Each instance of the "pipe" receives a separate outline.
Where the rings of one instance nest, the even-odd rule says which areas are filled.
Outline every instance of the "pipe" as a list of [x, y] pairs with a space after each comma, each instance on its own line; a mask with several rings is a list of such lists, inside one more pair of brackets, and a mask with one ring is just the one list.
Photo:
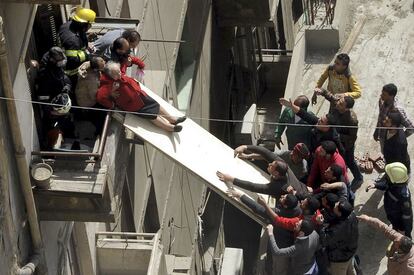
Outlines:
[[[17, 259], [18, 251], [16, 237], [15, 232], [17, 232], [14, 225], [11, 212], [10, 197], [9, 198], [10, 190], [9, 192], [10, 181], [8, 172], [9, 166], [8, 159], [6, 154], [5, 143], [4, 141], [6, 138], [1, 130], [0, 135], [0, 217], [4, 218], [0, 222], [0, 231], [4, 234], [3, 238], [5, 239], [5, 248], [10, 252], [6, 254], [10, 258], [5, 261], [10, 261], [10, 265], [17, 269]], [[10, 242], [10, 247], [6, 244]], [[1, 23], [1, 16], [0, 18], [0, 25]], [[3, 125], [0, 126], [4, 127]]]
[[30, 275], [34, 274], [36, 268], [39, 264], [41, 261], [41, 254], [37, 253], [35, 253], [30, 260], [26, 265], [18, 269], [15, 274], [18, 275]]
[[109, 112], [107, 112], [101, 136], [101, 140], [99, 146], [98, 153], [99, 157], [97, 158], [102, 159], [103, 153], [105, 146], [107, 138], [107, 134], [110, 122], [111, 117], [111, 113]]
[[[34, 274], [35, 269], [39, 263], [40, 257], [40, 253], [35, 253], [30, 260], [26, 265], [20, 268], [18, 265], [17, 259], [18, 251], [16, 237], [14, 233], [17, 232], [13, 223], [10, 204], [9, 191], [10, 180], [9, 175], [7, 171], [9, 169], [9, 165], [4, 144], [4, 142], [0, 142], [0, 192], [1, 198], [0, 205], [3, 212], [4, 221], [0, 225], [0, 229], [5, 235], [11, 246], [9, 253], [7, 253], [11, 259], [11, 265], [14, 270], [13, 274], [24, 275], [30, 275]], [[5, 137], [1, 135], [0, 139], [4, 139]], [[0, 18], [0, 26], [1, 24], [1, 16]]]
[[68, 157], [99, 157], [101, 156], [97, 153], [81, 152], [68, 152], [50, 151], [32, 151], [31, 155], [44, 156], [49, 156]]
[[[20, 130], [14, 98], [12, 85], [7, 58], [7, 51], [5, 37], [3, 31], [3, 20], [0, 16], [0, 77], [5, 97], [13, 99], [6, 101], [6, 105], [8, 114], [8, 120], [11, 132], [15, 154], [16, 163], [19, 177], [19, 181], [23, 195], [25, 203], [34, 251], [39, 251], [41, 256], [40, 258], [42, 265], [39, 271], [39, 274], [47, 274], [47, 270], [44, 258], [43, 244], [37, 214], [36, 208], [32, 191], [28, 165], [26, 159], [25, 149], [22, 140], [22, 135]], [[33, 263], [36, 267], [37, 263]]]

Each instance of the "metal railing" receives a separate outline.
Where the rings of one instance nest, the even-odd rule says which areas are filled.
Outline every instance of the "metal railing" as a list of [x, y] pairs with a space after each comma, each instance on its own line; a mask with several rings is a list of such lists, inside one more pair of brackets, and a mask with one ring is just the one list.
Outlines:
[[100, 139], [98, 150], [96, 153], [92, 152], [71, 152], [49, 151], [32, 151], [32, 155], [37, 156], [44, 156], [65, 157], [89, 157], [94, 158], [97, 160], [101, 160], [104, 150], [106, 143], [108, 130], [111, 119], [111, 112], [107, 112]]
[[[127, 242], [134, 242], [151, 243], [155, 243], [155, 242], [157, 238], [157, 233], [147, 233], [125, 232], [96, 232], [95, 235], [95, 244], [100, 240], [108, 241]], [[99, 238], [102, 237], [104, 236], [107, 238]]]
[[336, 0], [306, 0], [302, 3], [304, 4], [305, 22], [308, 25], [314, 25], [317, 17], [318, 17], [318, 13], [321, 13], [323, 17], [321, 25], [322, 24], [332, 24], [334, 17], [334, 13], [336, 4]]

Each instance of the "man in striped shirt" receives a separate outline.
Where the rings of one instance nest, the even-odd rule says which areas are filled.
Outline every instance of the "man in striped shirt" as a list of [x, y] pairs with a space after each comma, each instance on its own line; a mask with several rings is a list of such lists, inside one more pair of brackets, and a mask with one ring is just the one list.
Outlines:
[[[404, 109], [398, 102], [396, 98], [395, 99], [397, 92], [397, 88], [395, 84], [391, 83], [383, 86], [381, 96], [379, 102], [379, 112], [377, 124], [377, 127], [384, 127], [384, 121], [388, 114], [392, 111], [396, 111], [400, 113], [401, 117], [401, 125], [406, 128], [405, 133], [406, 137], [407, 137], [414, 133], [414, 125], [410, 118], [407, 115]], [[373, 136], [375, 140], [380, 142], [381, 147], [381, 151], [383, 151], [383, 145], [385, 140], [386, 134], [386, 129], [377, 128], [375, 131]]]

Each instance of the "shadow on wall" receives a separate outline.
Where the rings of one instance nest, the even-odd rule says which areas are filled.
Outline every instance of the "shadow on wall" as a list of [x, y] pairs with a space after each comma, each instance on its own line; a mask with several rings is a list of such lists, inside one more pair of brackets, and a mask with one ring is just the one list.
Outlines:
[[305, 62], [308, 64], [327, 64], [331, 62], [340, 47], [339, 42], [339, 34], [338, 30], [334, 29], [307, 29], [305, 32], [305, 39], [306, 51]]

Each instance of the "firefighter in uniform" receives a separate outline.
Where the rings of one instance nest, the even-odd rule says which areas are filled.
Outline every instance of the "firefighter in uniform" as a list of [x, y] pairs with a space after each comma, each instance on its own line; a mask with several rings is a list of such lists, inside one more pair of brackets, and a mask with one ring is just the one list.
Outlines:
[[88, 45], [88, 39], [86, 34], [91, 25], [95, 20], [96, 14], [93, 10], [81, 7], [77, 7], [76, 11], [70, 20], [62, 25], [59, 30], [59, 37], [61, 42], [61, 46], [64, 48], [67, 61], [65, 72], [70, 78], [72, 82], [72, 88], [75, 89], [78, 75], [77, 75], [79, 66], [85, 61], [89, 60]]
[[374, 183], [369, 185], [366, 190], [373, 189], [375, 188], [384, 191], [384, 207], [388, 220], [391, 222], [393, 229], [399, 231], [411, 239], [411, 234], [413, 222], [413, 218], [411, 196], [408, 186], [409, 177], [408, 175], [406, 166], [399, 162], [387, 164], [385, 168], [386, 175], [382, 178]]

